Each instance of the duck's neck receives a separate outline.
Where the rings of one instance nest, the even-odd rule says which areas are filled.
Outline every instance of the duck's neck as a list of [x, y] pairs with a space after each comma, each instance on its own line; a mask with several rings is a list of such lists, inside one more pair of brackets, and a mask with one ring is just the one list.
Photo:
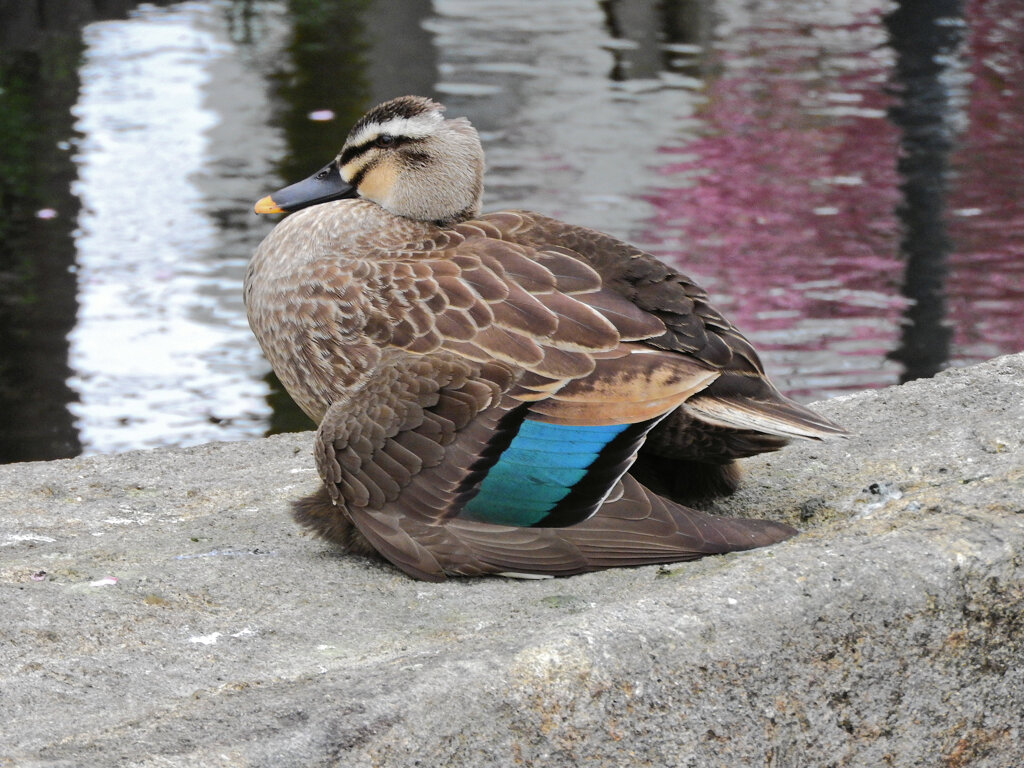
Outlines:
[[432, 224], [442, 228], [450, 228], [460, 223], [476, 218], [480, 215], [481, 206], [478, 199], [474, 204], [451, 216], [433, 221]]

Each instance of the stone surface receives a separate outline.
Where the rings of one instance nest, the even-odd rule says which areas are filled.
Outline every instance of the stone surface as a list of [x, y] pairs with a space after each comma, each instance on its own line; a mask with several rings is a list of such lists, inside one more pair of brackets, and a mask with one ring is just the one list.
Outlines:
[[747, 483], [720, 510], [787, 520], [806, 533], [777, 547], [661, 568], [637, 568], [548, 581], [452, 580], [440, 585], [420, 584], [377, 562], [341, 555], [301, 533], [287, 517], [287, 502], [316, 486], [309, 435], [0, 467], [0, 766], [918, 766], [1019, 768], [1024, 759], [1024, 354], [899, 387], [823, 403], [819, 408], [857, 433], [849, 441], [800, 445], [747, 462]]

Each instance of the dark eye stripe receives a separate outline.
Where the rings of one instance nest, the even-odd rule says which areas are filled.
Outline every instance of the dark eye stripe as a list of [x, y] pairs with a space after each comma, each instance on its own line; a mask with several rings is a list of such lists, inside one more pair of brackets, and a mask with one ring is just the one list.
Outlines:
[[376, 163], [366, 163], [366, 165], [358, 171], [348, 183], [354, 188], [358, 189], [359, 186], [367, 173]]
[[[344, 166], [355, 158], [374, 148], [380, 148], [377, 142], [381, 136], [377, 136], [357, 146], [349, 147], [343, 150], [339, 158], [339, 166]], [[385, 148], [389, 149], [393, 149], [399, 146], [407, 144], [421, 143], [425, 139], [396, 135], [392, 135], [393, 142]]]
[[372, 139], [371, 141], [358, 146], [350, 147], [344, 149], [339, 158], [339, 166], [343, 167], [355, 158], [366, 152], [374, 146]]

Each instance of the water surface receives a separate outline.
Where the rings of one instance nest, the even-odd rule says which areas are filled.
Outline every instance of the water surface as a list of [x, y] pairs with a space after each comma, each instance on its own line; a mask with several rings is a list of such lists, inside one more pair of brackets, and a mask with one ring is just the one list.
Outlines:
[[0, 20], [0, 173], [4, 191], [0, 231], [0, 460], [10, 461], [249, 437], [309, 426], [279, 389], [245, 323], [239, 290], [248, 256], [274, 222], [250, 213], [254, 199], [319, 167], [336, 152], [350, 123], [375, 102], [407, 92], [433, 96], [480, 128], [489, 160], [485, 208], [526, 207], [633, 240], [697, 279], [758, 347], [779, 387], [804, 401], [882, 385], [1024, 349], [1024, 11], [1016, 0], [809, 3], [792, 0], [559, 0], [353, 0], [277, 2], [250, 0], [147, 4], [82, 2], [58, 22], [23, 4]]

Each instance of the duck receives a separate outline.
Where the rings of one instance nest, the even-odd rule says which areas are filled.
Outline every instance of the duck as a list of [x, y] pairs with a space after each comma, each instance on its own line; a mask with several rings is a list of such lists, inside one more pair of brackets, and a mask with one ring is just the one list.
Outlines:
[[404, 96], [377, 105], [353, 125], [337, 157], [309, 177], [258, 200], [258, 214], [287, 213], [254, 251], [243, 285], [249, 324], [272, 368], [293, 399], [317, 425], [313, 450], [321, 483], [312, 494], [292, 504], [297, 523], [350, 553], [380, 556], [414, 579], [437, 582], [453, 576], [566, 576], [616, 567], [664, 564], [776, 544], [798, 533], [792, 526], [772, 520], [716, 516], [697, 508], [738, 487], [738, 459], [781, 448], [794, 439], [825, 440], [846, 435], [845, 429], [777, 391], [751, 344], [712, 304], [697, 283], [637, 247], [595, 230], [520, 209], [481, 213], [485, 155], [477, 132], [466, 118], [446, 118], [443, 106], [426, 97]]

